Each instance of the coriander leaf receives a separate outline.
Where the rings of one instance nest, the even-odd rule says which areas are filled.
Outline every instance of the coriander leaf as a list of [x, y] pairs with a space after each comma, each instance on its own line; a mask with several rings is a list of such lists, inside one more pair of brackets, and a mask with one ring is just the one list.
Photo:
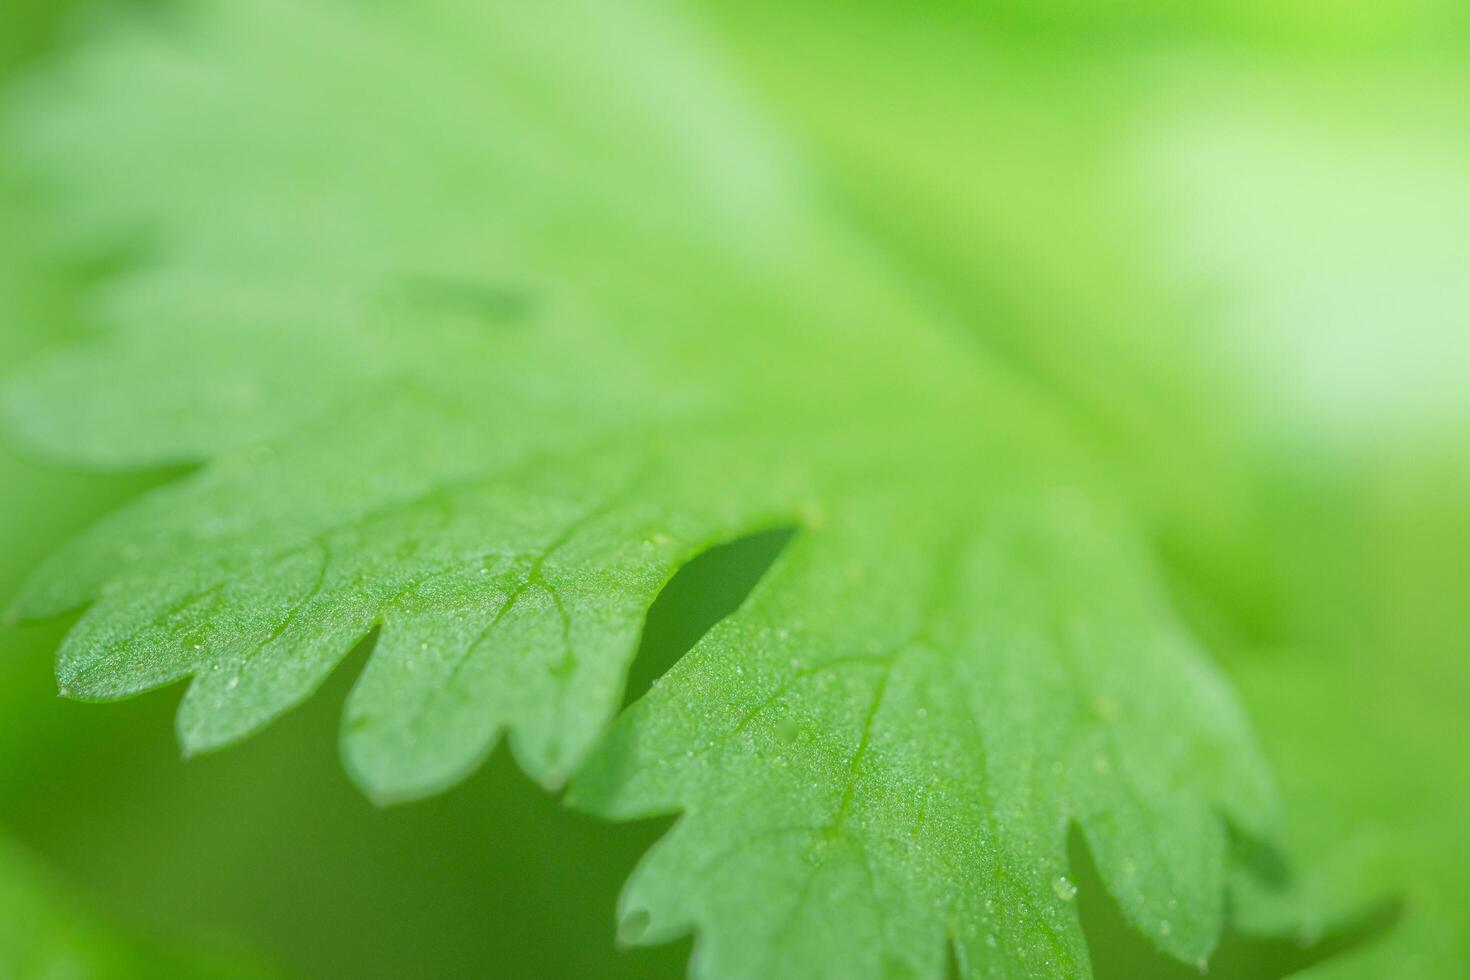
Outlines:
[[[1115, 895], [1139, 926], [1176, 957], [1204, 960], [1220, 923], [1224, 829], [1216, 812], [1262, 796], [1262, 787], [1238, 779], [1239, 718], [1211, 681], [1128, 553], [1118, 553], [1119, 532], [1064, 496], [1044, 515], [1004, 505], [990, 510], [980, 531], [933, 507], [934, 521], [863, 507], [793, 543], [745, 608], [713, 630], [649, 695], [631, 708], [573, 790], [573, 799], [620, 818], [683, 810], [686, 814], [638, 872], [623, 900], [624, 922], [642, 923], [650, 939], [674, 936], [694, 924], [742, 923], [742, 929], [710, 929], [696, 964], [712, 976], [819, 975], [939, 975], [948, 931], [964, 969], [974, 976], [1087, 975], [1064, 854], [1069, 821], [1079, 822]], [[810, 621], [823, 606], [844, 610], [838, 622]], [[1178, 734], [1202, 727], [1215, 733], [1206, 741]], [[1210, 786], [1231, 786], [1227, 795], [1207, 802]]]
[[[617, 816], [686, 812], [635, 878], [625, 902], [630, 939], [699, 928], [698, 969], [717, 976], [940, 976], [950, 942], [967, 977], [1088, 976], [1066, 863], [1067, 828], [1079, 825], [1126, 916], [1161, 948], [1190, 963], [1207, 957], [1222, 923], [1227, 820], [1269, 836], [1274, 794], [1238, 707], [1169, 609], [1148, 556], [1140, 506], [1046, 392], [990, 355], [909, 269], [829, 207], [819, 178], [743, 94], [697, 31], [655, 5], [572, 3], [505, 9], [441, 0], [424, 4], [214, 3], [101, 36], [35, 88], [11, 131], [55, 186], [59, 246], [78, 256], [129, 246], [144, 257], [99, 292], [98, 336], [23, 373], [6, 398], [16, 429], [37, 446], [102, 466], [198, 461], [197, 472], [112, 517], [51, 560], [16, 604], [24, 617], [88, 607], [59, 654], [60, 685], [73, 698], [114, 699], [189, 678], [178, 727], [187, 752], [240, 740], [311, 694], [355, 643], [376, 631], [376, 647], [344, 710], [343, 751], [356, 780], [382, 801], [442, 790], [478, 765], [504, 730], [524, 769], [550, 787], [587, 764], [573, 791], [580, 804]], [[647, 608], [677, 569], [716, 542], [790, 524], [797, 535], [749, 601], [703, 639], [592, 751], [616, 711]]]

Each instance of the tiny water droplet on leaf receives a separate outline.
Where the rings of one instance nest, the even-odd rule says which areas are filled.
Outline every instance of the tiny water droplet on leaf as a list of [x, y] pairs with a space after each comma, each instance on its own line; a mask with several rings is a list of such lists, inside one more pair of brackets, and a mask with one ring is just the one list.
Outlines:
[[619, 924], [618, 931], [618, 940], [625, 944], [636, 944], [645, 934], [650, 924], [650, 913], [644, 909], [637, 909], [624, 916]]

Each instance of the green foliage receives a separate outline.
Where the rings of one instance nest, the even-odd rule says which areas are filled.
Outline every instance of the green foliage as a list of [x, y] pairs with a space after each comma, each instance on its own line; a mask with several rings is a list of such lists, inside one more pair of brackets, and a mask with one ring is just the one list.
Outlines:
[[357, 641], [376, 628], [376, 647], [345, 709], [343, 749], [356, 779], [381, 800], [441, 790], [479, 763], [504, 727], [528, 772], [554, 786], [579, 765], [615, 710], [646, 608], [680, 564], [719, 540], [788, 521], [801, 529], [757, 594], [642, 701], [588, 770], [576, 798], [620, 816], [684, 809], [690, 814], [640, 873], [626, 900], [652, 939], [700, 925], [702, 966], [719, 975], [937, 973], [950, 937], [969, 975], [1086, 975], [1086, 953], [1066, 881], [1066, 829], [1080, 823], [1129, 919], [1177, 957], [1203, 960], [1220, 930], [1226, 850], [1221, 814], [1266, 833], [1272, 796], [1238, 711], [1169, 612], [1114, 492], [1047, 404], [974, 347], [864, 240], [824, 213], [800, 172], [667, 21], [643, 9], [486, 13], [461, 5], [369, 12], [266, 4], [204, 12], [85, 51], [67, 75], [79, 99], [38, 99], [19, 131], [64, 187], [71, 243], [93, 249], [148, 228], [149, 261], [108, 288], [105, 336], [30, 373], [11, 394], [12, 416], [31, 440], [90, 462], [140, 464], [210, 458], [198, 473], [111, 518], [48, 564], [16, 606], [34, 618], [93, 603], [62, 647], [59, 675], [66, 696], [120, 698], [191, 675], [178, 726], [189, 752], [237, 741], [308, 695]]
[[[1078, 830], [1127, 923], [1178, 962], [1205, 965], [1224, 926], [1228, 881], [1237, 924], [1259, 932], [1334, 926], [1399, 887], [1401, 863], [1423, 868], [1426, 896], [1392, 941], [1303, 975], [1366, 976], [1408, 944], [1429, 976], [1459, 956], [1449, 913], [1463, 876], [1432, 865], [1465, 801], [1428, 785], [1405, 793], [1439, 816], [1424, 854], [1391, 842], [1367, 867], [1339, 853], [1342, 814], [1370, 809], [1393, 780], [1392, 752], [1356, 783], [1333, 746], [1298, 737], [1297, 700], [1317, 690], [1325, 731], [1344, 692], [1317, 662], [1242, 654], [1269, 641], [1308, 649], [1335, 641], [1280, 618], [1344, 596], [1276, 581], [1300, 529], [1258, 499], [1281, 465], [1260, 447], [1238, 378], [1210, 366], [1214, 350], [1159, 339], [1159, 286], [1118, 250], [1112, 196], [1116, 129], [1149, 87], [1134, 61], [1033, 51], [1036, 12], [904, 19], [875, 5], [830, 22], [790, 4], [708, 11], [726, 46], [659, 3], [353, 5], [264, 1], [160, 10], [101, 31], [24, 89], [7, 131], [49, 194], [53, 246], [71, 262], [118, 266], [90, 295], [95, 333], [34, 364], [6, 390], [12, 428], [34, 448], [95, 467], [195, 467], [109, 517], [55, 555], [18, 596], [15, 615], [35, 620], [84, 609], [59, 653], [63, 696], [107, 701], [186, 681], [177, 732], [190, 755], [240, 742], [312, 696], [354, 647], [371, 646], [341, 717], [341, 750], [350, 775], [377, 802], [408, 801], [444, 791], [480, 766], [504, 734], [522, 769], [581, 808], [618, 819], [679, 814], [623, 892], [620, 936], [633, 943], [696, 933], [695, 972], [713, 977], [941, 977], [1070, 977], [1091, 976], [1067, 840]], [[717, 544], [790, 527], [791, 538], [747, 599], [619, 715], [649, 608], [678, 570]], [[1279, 841], [1276, 791], [1240, 708], [1177, 611], [1177, 597], [1229, 659], [1292, 774], [1290, 840], [1326, 867], [1291, 890], [1264, 882], [1235, 846]], [[1264, 7], [1242, 2], [1159, 16], [1157, 37], [1252, 31]], [[1120, 11], [1055, 4], [1059, 39], [1157, 36]], [[1340, 44], [1454, 16], [1431, 3], [1335, 23]], [[1332, 772], [1359, 789], [1332, 809], [1299, 788], [1301, 772]], [[1327, 20], [1293, 4], [1284, 38]], [[1407, 711], [1394, 730], [1431, 742]]]

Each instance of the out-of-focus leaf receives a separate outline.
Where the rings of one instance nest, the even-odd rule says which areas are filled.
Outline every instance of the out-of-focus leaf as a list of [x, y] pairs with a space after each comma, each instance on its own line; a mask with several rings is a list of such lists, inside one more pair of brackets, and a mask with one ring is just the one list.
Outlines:
[[266, 971], [194, 954], [181, 953], [138, 941], [101, 924], [67, 895], [9, 841], [0, 837], [0, 974], [11, 980], [228, 980], [268, 977]]

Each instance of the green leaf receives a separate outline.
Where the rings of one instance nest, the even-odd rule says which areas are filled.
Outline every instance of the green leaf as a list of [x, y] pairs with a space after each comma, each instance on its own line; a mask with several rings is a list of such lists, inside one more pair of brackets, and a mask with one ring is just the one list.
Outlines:
[[[104, 467], [199, 462], [198, 471], [109, 519], [50, 561], [16, 603], [27, 618], [88, 606], [59, 655], [63, 694], [106, 701], [189, 679], [177, 722], [186, 752], [238, 741], [309, 696], [354, 645], [376, 634], [375, 649], [344, 710], [343, 755], [356, 780], [378, 800], [413, 799], [453, 784], [481, 762], [503, 731], [526, 772], [555, 787], [585, 763], [574, 798], [609, 815], [686, 814], [637, 873], [624, 901], [628, 939], [656, 940], [698, 927], [697, 969], [716, 976], [942, 976], [950, 943], [965, 977], [1089, 976], [1065, 858], [1068, 828], [1079, 826], [1124, 914], [1161, 948], [1189, 963], [1206, 959], [1222, 926], [1227, 822], [1269, 836], [1274, 792], [1237, 706], [1168, 606], [1148, 551], [1143, 506], [1045, 388], [988, 354], [918, 273], [832, 208], [820, 177], [743, 92], [699, 31], [650, 4], [563, 3], [488, 10], [461, 0], [366, 6], [263, 2], [210, 5], [102, 36], [33, 90], [12, 131], [56, 188], [59, 246], [78, 258], [129, 248], [143, 256], [99, 291], [96, 337], [33, 367], [8, 390], [15, 428], [35, 445]], [[757, 590], [622, 718], [602, 748], [649, 605], [681, 565], [718, 542], [785, 525], [797, 534]]]
[[[573, 795], [619, 817], [683, 809], [687, 814], [639, 871], [624, 898], [624, 914], [663, 938], [696, 923], [743, 925], [709, 933], [699, 963], [713, 975], [864, 975], [875, 968], [927, 977], [941, 971], [943, 932], [950, 932], [961, 964], [976, 975], [1086, 975], [1064, 857], [1068, 821], [1079, 822], [1117, 899], [1143, 929], [1179, 957], [1204, 959], [1220, 925], [1224, 834], [1216, 808], [1231, 812], [1262, 789], [1239, 777], [1239, 720], [1127, 556], [1117, 553], [1118, 532], [1060, 503], [1050, 521], [998, 507], [982, 532], [966, 531], [947, 514], [933, 525], [864, 510], [793, 545], [742, 611], [719, 626], [626, 716]], [[841, 619], [807, 625], [822, 608], [843, 609]], [[874, 555], [888, 556], [881, 570], [864, 574]]]

